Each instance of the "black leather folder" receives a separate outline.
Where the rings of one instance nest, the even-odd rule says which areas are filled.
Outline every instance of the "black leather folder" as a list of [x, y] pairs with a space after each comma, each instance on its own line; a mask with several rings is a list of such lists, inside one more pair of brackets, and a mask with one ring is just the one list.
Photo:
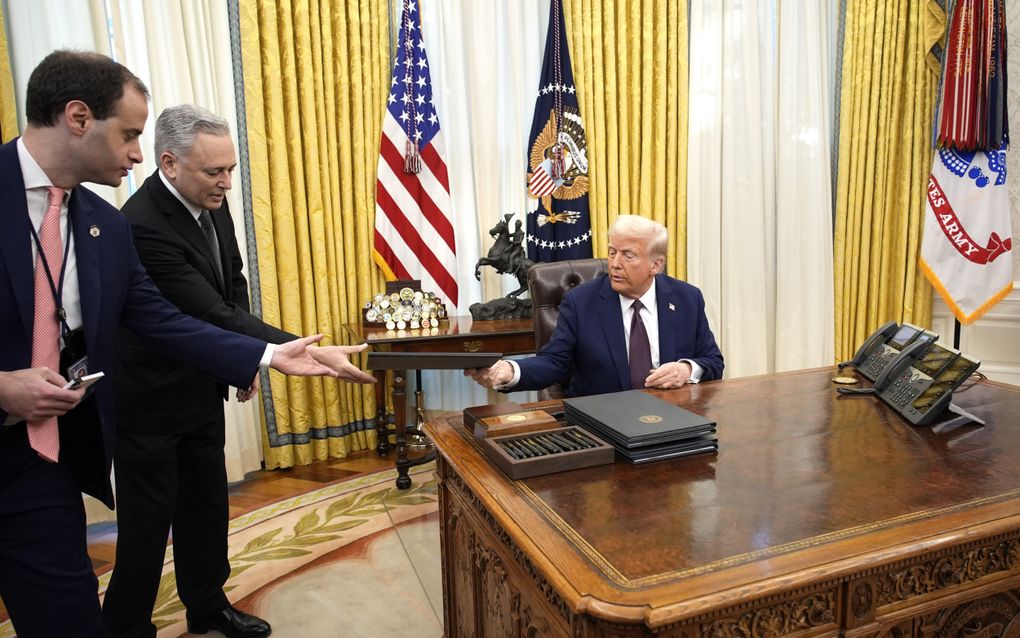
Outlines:
[[684, 440], [677, 443], [668, 443], [630, 449], [616, 448], [617, 453], [633, 464], [640, 464], [658, 460], [681, 457], [696, 454], [717, 452], [718, 446], [717, 439], [715, 435]]
[[445, 369], [460, 370], [474, 368], [487, 368], [501, 359], [503, 355], [498, 353], [477, 352], [473, 353], [457, 352], [430, 352], [426, 353], [369, 351], [365, 369], [370, 370], [422, 370]]
[[715, 422], [639, 390], [576, 398], [564, 399], [564, 411], [567, 422], [582, 426], [614, 444], [620, 452], [651, 446], [676, 445], [685, 440], [698, 439], [702, 441], [711, 440], [716, 428]]

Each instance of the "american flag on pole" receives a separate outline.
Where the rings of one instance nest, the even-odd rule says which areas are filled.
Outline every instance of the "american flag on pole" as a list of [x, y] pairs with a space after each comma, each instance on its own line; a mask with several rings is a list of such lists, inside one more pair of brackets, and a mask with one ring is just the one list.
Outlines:
[[374, 258], [388, 279], [420, 279], [424, 290], [437, 293], [455, 307], [458, 303], [456, 250], [444, 144], [433, 99], [428, 62], [421, 32], [416, 0], [405, 0], [388, 103], [384, 115], [377, 177]]

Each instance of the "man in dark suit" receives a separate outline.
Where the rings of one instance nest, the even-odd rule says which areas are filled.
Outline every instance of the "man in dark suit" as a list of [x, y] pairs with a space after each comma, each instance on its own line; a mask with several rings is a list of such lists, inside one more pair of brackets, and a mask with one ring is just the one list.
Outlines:
[[570, 290], [561, 302], [557, 324], [549, 341], [536, 356], [518, 361], [500, 361], [489, 368], [464, 371], [483, 386], [503, 390], [538, 390], [569, 379], [564, 394], [577, 397], [639, 388], [676, 388], [690, 382], [722, 378], [723, 358], [707, 321], [702, 293], [692, 285], [662, 274], [668, 238], [665, 226], [635, 215], [618, 216], [609, 233], [608, 274]]
[[47, 56], [31, 74], [26, 91], [27, 126], [23, 137], [0, 147], [0, 400], [0, 595], [20, 638], [89, 637], [104, 636], [95, 577], [86, 550], [83, 490], [113, 507], [109, 478], [115, 435], [113, 387], [108, 379], [98, 382], [90, 392], [63, 389], [70, 368], [115, 374], [115, 346], [121, 324], [158, 345], [161, 351], [226, 383], [248, 388], [262, 363], [286, 373], [339, 375], [305, 351], [320, 335], [272, 347], [262, 340], [228, 332], [185, 315], [162, 297], [138, 260], [127, 221], [117, 210], [80, 184], [87, 181], [116, 186], [142, 156], [138, 141], [148, 114], [146, 86], [126, 68], [99, 54], [58, 51]]
[[[187, 611], [189, 633], [202, 633], [215, 628], [230, 638], [266, 636], [272, 632], [267, 622], [231, 607], [222, 589], [230, 573], [227, 542], [228, 504], [224, 451], [224, 402], [229, 387], [194, 368], [177, 366], [144, 340], [124, 329], [118, 348], [120, 365], [116, 387], [118, 430], [115, 469], [118, 504], [118, 533], [116, 563], [103, 605], [104, 622], [117, 636], [154, 637], [157, 630], [150, 620], [160, 580], [168, 533], [172, 526], [177, 589]], [[297, 338], [250, 315], [247, 284], [226, 198], [237, 159], [226, 121], [197, 105], [180, 105], [163, 110], [155, 125], [155, 153], [159, 167], [121, 209], [131, 225], [140, 259], [162, 294], [185, 313], [218, 326], [278, 344]], [[375, 378], [352, 367], [354, 380], [371, 383]], [[255, 391], [246, 386], [238, 391], [242, 400]]]

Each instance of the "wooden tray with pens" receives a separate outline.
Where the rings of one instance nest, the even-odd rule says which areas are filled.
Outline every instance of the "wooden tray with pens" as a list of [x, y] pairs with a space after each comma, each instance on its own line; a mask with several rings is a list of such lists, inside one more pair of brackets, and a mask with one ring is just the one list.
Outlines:
[[566, 426], [550, 429], [483, 438], [480, 443], [489, 459], [511, 479], [520, 479], [558, 472], [612, 463], [616, 454], [613, 447], [580, 427]]

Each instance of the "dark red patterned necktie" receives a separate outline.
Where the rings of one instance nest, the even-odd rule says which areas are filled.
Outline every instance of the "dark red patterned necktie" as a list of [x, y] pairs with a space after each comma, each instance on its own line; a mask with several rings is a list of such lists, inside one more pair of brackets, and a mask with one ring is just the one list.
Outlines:
[[640, 300], [635, 300], [631, 307], [633, 312], [630, 331], [629, 356], [630, 380], [632, 389], [640, 389], [645, 387], [644, 382], [650, 373], [652, 366], [649, 339], [644, 324], [640, 317], [640, 310], [644, 307]]

